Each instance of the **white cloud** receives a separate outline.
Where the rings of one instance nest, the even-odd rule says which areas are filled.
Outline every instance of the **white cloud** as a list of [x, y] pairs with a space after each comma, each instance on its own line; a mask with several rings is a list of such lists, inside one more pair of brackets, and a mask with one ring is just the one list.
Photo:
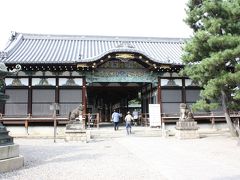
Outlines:
[[0, 9], [1, 24], [0, 33], [0, 49], [2, 49], [10, 36], [10, 32], [13, 31], [28, 33], [57, 34], [93, 35], [132, 36], [163, 37], [189, 37], [191, 31], [183, 21], [185, 14], [184, 8], [187, 0], [133, 0], [33, 0], [9, 0], [0, 2], [1, 11]]

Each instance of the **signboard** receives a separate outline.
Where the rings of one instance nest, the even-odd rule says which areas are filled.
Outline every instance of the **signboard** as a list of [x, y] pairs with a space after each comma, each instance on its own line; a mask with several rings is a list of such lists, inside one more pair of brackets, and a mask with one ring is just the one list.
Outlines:
[[149, 104], [149, 115], [150, 127], [156, 127], [161, 126], [161, 115], [160, 104]]

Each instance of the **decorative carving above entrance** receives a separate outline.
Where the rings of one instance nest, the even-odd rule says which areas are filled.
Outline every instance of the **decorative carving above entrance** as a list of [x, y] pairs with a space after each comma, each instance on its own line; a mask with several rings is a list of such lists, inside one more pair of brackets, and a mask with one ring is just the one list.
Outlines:
[[153, 73], [150, 73], [149, 71], [141, 69], [107, 69], [100, 71], [96, 71], [90, 75], [88, 75], [86, 80], [90, 83], [95, 82], [156, 82], [158, 81], [157, 77], [158, 76]]
[[125, 59], [126, 60], [130, 59], [134, 59], [134, 54], [124, 53], [117, 53], [116, 56], [116, 58], [121, 59]]
[[111, 68], [109, 69], [113, 68], [116, 69], [114, 68], [118, 69], [121, 68], [128, 69], [132, 68], [130, 69], [137, 68], [144, 68], [143, 66], [138, 63], [134, 61], [130, 61], [124, 62], [117, 60], [111, 60], [113, 61], [109, 61], [100, 66], [100, 68]]

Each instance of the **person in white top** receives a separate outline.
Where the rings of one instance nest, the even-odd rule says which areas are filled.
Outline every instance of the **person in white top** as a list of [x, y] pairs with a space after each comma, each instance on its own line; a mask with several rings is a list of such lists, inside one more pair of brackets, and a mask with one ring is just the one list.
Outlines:
[[135, 108], [132, 114], [133, 116], [134, 121], [133, 119], [134, 123], [133, 121], [134, 125], [138, 125], [139, 115], [139, 113]]
[[129, 110], [125, 118], [126, 126], [127, 133], [128, 135], [131, 134], [131, 122], [133, 119], [133, 118], [130, 113]]

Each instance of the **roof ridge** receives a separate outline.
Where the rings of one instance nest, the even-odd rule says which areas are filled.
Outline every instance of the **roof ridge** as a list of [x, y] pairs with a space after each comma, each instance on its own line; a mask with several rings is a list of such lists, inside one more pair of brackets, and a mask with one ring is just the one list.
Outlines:
[[131, 36], [114, 36], [96, 35], [78, 35], [60, 34], [43, 34], [25, 33], [16, 33], [18, 34], [22, 34], [24, 38], [35, 39], [41, 38], [52, 39], [57, 39], [82, 40], [93, 40], [112, 41], [131, 41], [150, 42], [177, 42], [182, 43], [189, 38], [182, 38], [164, 37], [157, 37]]

